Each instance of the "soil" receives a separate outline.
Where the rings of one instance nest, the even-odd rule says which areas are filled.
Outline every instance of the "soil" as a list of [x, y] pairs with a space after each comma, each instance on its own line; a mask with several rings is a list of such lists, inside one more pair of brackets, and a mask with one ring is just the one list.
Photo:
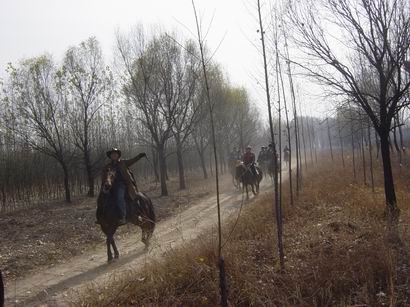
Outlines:
[[[42, 303], [53, 306], [64, 305], [76, 289], [83, 289], [85, 284], [92, 282], [102, 282], [114, 272], [116, 274], [131, 267], [135, 268], [149, 260], [159, 257], [167, 250], [197, 236], [200, 232], [213, 227], [216, 220], [216, 203], [213, 178], [206, 180], [194, 178], [190, 181], [190, 185], [185, 191], [178, 191], [178, 183], [176, 179], [169, 180], [170, 197], [159, 197], [159, 186], [153, 183], [141, 186], [141, 190], [146, 191], [153, 201], [158, 219], [151, 250], [146, 254], [140, 239], [140, 228], [128, 225], [119, 229], [116, 238], [119, 249], [122, 256], [116, 263], [107, 265], [105, 239], [95, 221], [96, 200], [88, 198], [78, 199], [68, 205], [62, 202], [46, 204], [37, 207], [8, 214], [0, 217], [0, 227], [2, 235], [0, 261], [6, 283], [6, 304], [30, 306]], [[229, 176], [224, 176], [222, 182], [221, 203], [223, 207], [224, 219], [235, 211], [242, 200], [241, 194], [232, 187]]]

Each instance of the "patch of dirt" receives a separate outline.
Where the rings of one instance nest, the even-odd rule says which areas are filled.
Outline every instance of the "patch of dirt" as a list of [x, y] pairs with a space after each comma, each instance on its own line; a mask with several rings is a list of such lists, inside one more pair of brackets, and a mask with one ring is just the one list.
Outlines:
[[[7, 281], [22, 277], [34, 271], [38, 271], [42, 268], [56, 265], [67, 261], [73, 257], [84, 253], [89, 250], [101, 245], [105, 239], [100, 229], [95, 223], [96, 198], [83, 198], [74, 200], [70, 205], [63, 202], [56, 202], [40, 205], [34, 208], [26, 209], [10, 213], [0, 216], [0, 266]], [[173, 178], [167, 183], [170, 196], [160, 197], [160, 185], [155, 183], [146, 183], [140, 184], [140, 190], [147, 192], [153, 201], [158, 221], [171, 216], [187, 208], [213, 192], [214, 188], [213, 178], [204, 181], [199, 176], [187, 179], [188, 185], [187, 190], [179, 191], [177, 178]], [[116, 237], [121, 238], [130, 233], [136, 233], [140, 229], [131, 225], [119, 229]], [[226, 187], [230, 187], [228, 177], [222, 179]]]
[[[167, 212], [176, 214], [169, 218], [162, 218], [157, 224], [148, 253], [144, 251], [144, 246], [139, 241], [141, 235], [135, 236], [126, 233], [116, 236], [116, 241], [119, 248], [120, 258], [112, 263], [107, 264], [106, 246], [102, 242], [93, 249], [89, 249], [82, 254], [66, 260], [66, 262], [45, 268], [40, 272], [30, 274], [13, 282], [8, 282], [6, 297], [8, 303], [19, 305], [64, 306], [68, 304], [93, 285], [103, 285], [108, 281], [124, 275], [153, 261], [160, 259], [170, 251], [191, 241], [205, 231], [214, 230], [217, 218], [216, 199], [215, 195], [201, 196], [197, 195], [205, 195], [207, 182], [202, 182], [200, 187], [193, 188], [191, 193], [182, 192], [175, 196], [160, 199], [160, 201], [154, 201], [158, 207], [170, 204], [170, 209], [162, 211], [165, 217]], [[224, 183], [220, 196], [222, 220], [224, 220], [236, 213], [243, 203], [243, 196], [229, 184], [229, 177]], [[177, 205], [173, 204], [177, 200], [179, 201]], [[184, 210], [185, 205], [190, 207]]]

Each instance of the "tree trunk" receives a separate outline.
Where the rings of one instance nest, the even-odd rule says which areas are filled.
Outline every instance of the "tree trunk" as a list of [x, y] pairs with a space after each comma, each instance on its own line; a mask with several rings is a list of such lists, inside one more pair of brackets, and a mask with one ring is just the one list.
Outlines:
[[354, 138], [353, 131], [353, 124], [352, 122], [351, 129], [351, 141], [352, 153], [352, 157], [354, 178], [356, 181], [356, 171], [355, 154]]
[[331, 138], [330, 128], [328, 118], [326, 119], [327, 123], [328, 136], [330, 149], [331, 157], [332, 161], [334, 160], [333, 153]]
[[396, 132], [397, 126], [400, 124], [399, 121], [397, 114], [394, 118], [394, 124], [395, 124], [393, 132], [394, 138], [394, 142], [396, 150], [399, 156], [399, 165], [402, 166], [402, 148], [399, 147]]
[[159, 152], [155, 151], [154, 147], [152, 147], [153, 166], [153, 169], [155, 177], [155, 181], [158, 182], [159, 182], [158, 165], [158, 153]]
[[86, 171], [87, 178], [88, 184], [88, 191], [87, 196], [89, 197], [93, 197], [95, 196], [94, 185], [94, 177], [93, 175], [91, 162], [89, 150], [88, 149], [84, 151], [84, 160]]
[[398, 128], [399, 130], [400, 144], [400, 148], [403, 153], [405, 153], [405, 148], [403, 140], [403, 136], [402, 127], [400, 124]]
[[311, 132], [312, 130], [312, 139], [314, 148], [315, 160], [316, 164], [318, 163], [317, 152], [317, 143], [315, 131], [314, 124], [312, 121]]
[[205, 161], [205, 158], [203, 150], [202, 152], [198, 150], [199, 158], [200, 156], [200, 161], [203, 173], [204, 179], [207, 179], [208, 177]]
[[388, 231], [387, 238], [389, 242], [396, 243], [400, 241], [398, 229], [398, 225], [399, 221], [400, 211], [397, 205], [394, 183], [392, 170], [391, 163], [389, 137], [389, 133], [388, 129], [384, 129], [380, 134], [380, 138], [381, 154], [383, 164], [384, 184], [385, 195], [386, 205], [386, 213], [388, 225]]
[[344, 150], [343, 141], [342, 134], [341, 136], [341, 131], [340, 127], [338, 128], [339, 140], [341, 149], [342, 161], [343, 168], [345, 168]]
[[[280, 84], [282, 89], [283, 103], [285, 114], [286, 123], [287, 139], [287, 143], [289, 151], [288, 172], [289, 189], [290, 197], [290, 203], [293, 207], [294, 203], [293, 194], [292, 161], [292, 156], [291, 135], [291, 131], [289, 122], [288, 107], [286, 98], [285, 89], [281, 67], [280, 62], [278, 56], [278, 49], [276, 51], [276, 78], [280, 80]], [[278, 97], [280, 97], [279, 87], [279, 82], [277, 81]], [[279, 161], [282, 169], [282, 159]], [[282, 155], [282, 148], [280, 148], [280, 155]], [[277, 49], [277, 42], [275, 42], [275, 48]], [[281, 168], [280, 170], [280, 174], [283, 172]]]
[[376, 149], [376, 157], [377, 161], [379, 158], [380, 146], [379, 135], [378, 137], [377, 131], [375, 131], [375, 135]]
[[370, 170], [371, 180], [372, 192], [374, 192], [375, 191], [374, 186], [374, 181], [373, 164], [373, 159], [372, 146], [371, 137], [370, 124], [369, 122], [368, 129], [368, 134], [369, 152]]
[[176, 143], [176, 148], [177, 162], [179, 178], [179, 189], [182, 190], [186, 188], [185, 177], [184, 170], [183, 157], [182, 150], [182, 146], [178, 137], [175, 137]]
[[210, 151], [210, 157], [209, 161], [210, 171], [211, 175], [213, 175], [213, 171], [212, 156], [212, 151]]
[[302, 137], [302, 141], [304, 153], [305, 170], [306, 168], [307, 170], [307, 158], [306, 147], [305, 134], [304, 123], [301, 109], [300, 102], [299, 104], [300, 110], [300, 114]]
[[65, 195], [65, 199], [67, 203], [71, 203], [71, 194], [69, 182], [69, 172], [66, 163], [63, 161], [59, 161], [59, 162], [62, 167], [64, 175], [64, 181]]
[[161, 192], [161, 196], [168, 196], [167, 184], [166, 182], [167, 178], [167, 174], [166, 159], [164, 145], [162, 144], [158, 146], [158, 154], [159, 164], [160, 176]]
[[363, 130], [362, 123], [360, 123], [361, 135], [361, 145], [362, 159], [363, 175], [364, 181], [364, 185], [367, 185], [367, 181], [366, 166], [365, 152], [364, 147], [365, 146], [364, 141], [364, 134]]
[[394, 145], [397, 152], [400, 154], [401, 151], [399, 146], [398, 143], [397, 139], [397, 135], [396, 131], [398, 123], [396, 117], [394, 117], [394, 121], [393, 136]]
[[307, 128], [309, 144], [310, 152], [310, 158], [312, 165], [313, 163], [313, 149], [312, 140], [311, 131], [309, 123], [309, 116], [307, 119]]
[[207, 179], [208, 177], [206, 165], [205, 156], [205, 151], [206, 147], [204, 148], [202, 141], [201, 143], [197, 142], [194, 138], [195, 146], [195, 147], [199, 156], [202, 170], [203, 172], [204, 179]]

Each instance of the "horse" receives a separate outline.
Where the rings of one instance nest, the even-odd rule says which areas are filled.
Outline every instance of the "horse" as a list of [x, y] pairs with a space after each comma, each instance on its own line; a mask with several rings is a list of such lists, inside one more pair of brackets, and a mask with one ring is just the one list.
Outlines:
[[258, 167], [256, 166], [257, 173], [256, 177], [249, 168], [243, 162], [239, 162], [236, 166], [236, 173], [235, 177], [238, 182], [242, 183], [242, 190], [246, 189], [247, 200], [249, 197], [248, 185], [250, 185], [253, 193], [255, 195], [260, 192], [259, 191], [259, 186], [263, 176], [262, 170]]
[[[119, 253], [115, 243], [114, 236], [119, 225], [120, 214], [118, 205], [115, 202], [115, 198], [112, 191], [112, 187], [115, 179], [116, 172], [112, 169], [108, 169], [102, 181], [101, 189], [97, 201], [97, 211], [96, 216], [103, 232], [106, 236], [107, 254], [108, 262], [110, 262], [114, 259], [111, 251], [111, 246], [113, 249], [115, 259], [119, 258]], [[155, 228], [156, 220], [155, 214], [152, 202], [148, 196], [143, 193], [138, 192], [136, 200], [131, 200], [127, 192], [126, 199], [126, 219], [127, 223], [131, 223], [138, 226], [142, 229], [142, 241], [145, 246], [145, 250], [148, 249], [151, 237]]]
[[269, 174], [269, 167], [270, 161], [269, 161], [265, 159], [263, 160], [261, 160], [258, 165], [261, 169], [263, 173], [268, 174]]
[[239, 188], [239, 183], [237, 179], [236, 178], [236, 167], [239, 162], [240, 164], [240, 161], [238, 160], [231, 160], [229, 163], [230, 172], [232, 177], [232, 183], [235, 188]]
[[[271, 159], [270, 163], [269, 161], [267, 172], [272, 181], [274, 181], [275, 168], [275, 164], [273, 159]], [[281, 164], [278, 160], [277, 162], [277, 171], [280, 172], [281, 172]]]

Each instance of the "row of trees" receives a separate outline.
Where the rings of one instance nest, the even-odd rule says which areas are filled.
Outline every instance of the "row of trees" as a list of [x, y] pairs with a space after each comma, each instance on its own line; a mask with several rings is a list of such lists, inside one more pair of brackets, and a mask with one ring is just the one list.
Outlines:
[[[141, 150], [149, 153], [149, 160], [138, 167], [138, 173], [148, 177], [154, 176], [161, 184], [161, 195], [168, 195], [167, 182], [168, 170], [177, 170], [181, 190], [186, 187], [185, 177], [186, 167], [201, 169], [205, 178], [212, 167], [209, 148], [210, 139], [208, 113], [205, 104], [205, 91], [201, 78], [199, 54], [194, 42], [187, 40], [181, 43], [175, 39], [176, 33], [170, 35], [162, 31], [147, 32], [140, 26], [130, 33], [116, 35], [116, 54], [113, 68], [106, 65], [98, 42], [95, 37], [67, 50], [60, 64], [47, 54], [21, 61], [18, 65], [8, 67], [9, 78], [3, 83], [0, 110], [2, 119], [0, 133], [1, 175], [0, 185], [3, 207], [8, 203], [28, 202], [61, 196], [62, 185], [66, 201], [71, 201], [71, 193], [80, 194], [86, 189], [89, 196], [94, 196], [99, 172], [104, 162], [106, 150], [112, 146], [120, 147], [127, 154], [131, 155]], [[258, 143], [257, 134], [261, 130], [258, 114], [245, 89], [232, 86], [221, 68], [215, 63], [209, 63], [209, 81], [212, 85], [212, 98], [221, 168], [226, 168], [226, 156], [233, 146], [242, 148], [249, 143]]]
[[[354, 161], [360, 155], [365, 180], [367, 167], [365, 149], [369, 151], [371, 164], [374, 152], [382, 160], [386, 203], [386, 215], [388, 219], [388, 238], [395, 242], [399, 241], [398, 234], [399, 209], [397, 205], [393, 179], [391, 149], [396, 150], [401, 163], [401, 155], [405, 150], [404, 141], [407, 136], [403, 128], [408, 113], [410, 84], [408, 55], [410, 44], [410, 7], [407, 1], [399, 0], [356, 1], [352, 0], [295, 0], [282, 3], [278, 1], [274, 4], [257, 0], [258, 27], [263, 63], [266, 98], [269, 111], [270, 133], [271, 140], [275, 147], [276, 158], [281, 161], [283, 145], [288, 146], [296, 164], [296, 173], [294, 177], [290, 163], [289, 170], [290, 199], [292, 204], [294, 189], [298, 194], [302, 180], [302, 159], [306, 163], [309, 151], [311, 160], [320, 148], [328, 148], [331, 158], [335, 159], [334, 150], [341, 152], [342, 164], [348, 148]], [[295, 73], [317, 81], [326, 95], [326, 102], [336, 105], [336, 115], [316, 122], [316, 128], [303, 114], [298, 99]], [[282, 172], [276, 168], [274, 184], [279, 256], [282, 269], [284, 269], [284, 255], [282, 241], [282, 211], [281, 206]], [[356, 164], [353, 160], [353, 171], [356, 178]], [[296, 178], [296, 189], [292, 182]], [[278, 120], [274, 126], [274, 117]], [[377, 150], [371, 150], [374, 144]], [[371, 179], [373, 187], [372, 165]]]
[[383, 168], [386, 205], [386, 213], [388, 218], [389, 238], [393, 241], [398, 241], [398, 224], [400, 211], [397, 205], [390, 154], [390, 134], [402, 112], [409, 106], [409, 93], [410, 81], [407, 69], [407, 60], [410, 44], [410, 7], [406, 0], [379, 0], [373, 1], [363, 0], [359, 1], [347, 0], [320, 0], [300, 1], [290, 1], [287, 10], [287, 17], [292, 30], [292, 39], [308, 61], [301, 59], [294, 62], [305, 72], [324, 86], [331, 97], [345, 105], [346, 101], [365, 115], [364, 122], [370, 122], [379, 137]]

